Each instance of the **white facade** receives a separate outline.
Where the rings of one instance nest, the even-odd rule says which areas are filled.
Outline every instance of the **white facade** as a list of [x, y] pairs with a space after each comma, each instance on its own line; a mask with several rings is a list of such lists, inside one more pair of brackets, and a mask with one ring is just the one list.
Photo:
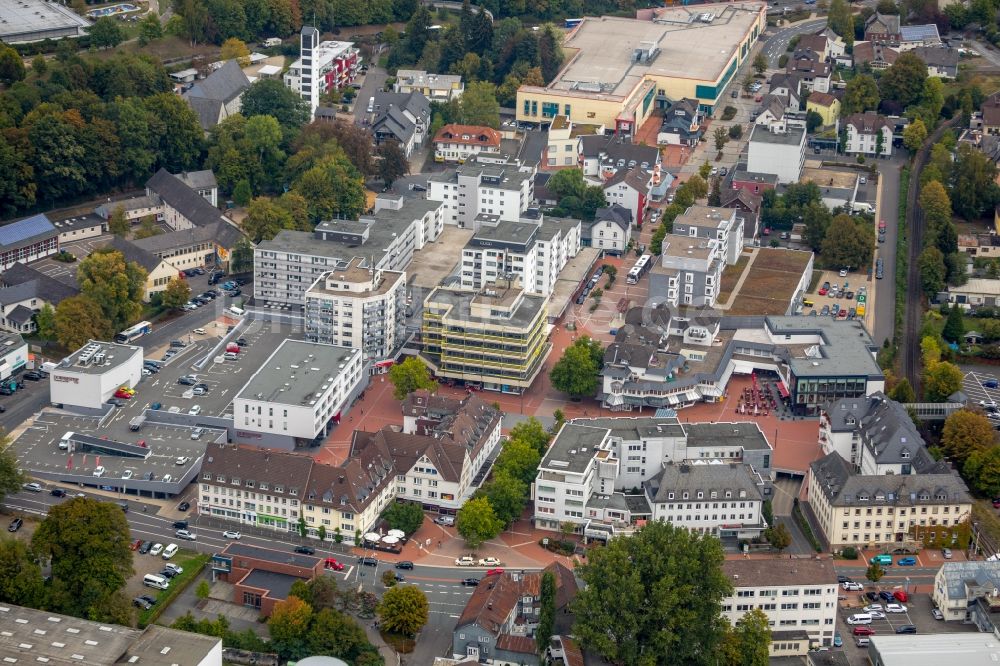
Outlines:
[[444, 223], [466, 228], [475, 228], [475, 217], [481, 214], [497, 216], [500, 220], [517, 221], [533, 200], [534, 167], [522, 167], [515, 163], [489, 164], [474, 159], [452, 171], [429, 178], [427, 199], [444, 202]]
[[452, 99], [458, 99], [465, 90], [461, 75], [434, 74], [421, 70], [413, 70], [399, 69], [397, 73], [393, 90], [397, 93], [419, 92], [432, 101], [446, 102]]
[[329, 41], [320, 42], [318, 29], [308, 26], [303, 26], [300, 36], [300, 58], [290, 65], [284, 76], [284, 84], [309, 104], [311, 119], [319, 105], [319, 97], [329, 91], [339, 89], [350, 83], [354, 79], [361, 60], [358, 49], [351, 42]]
[[934, 604], [942, 613], [945, 621], [969, 621], [970, 605], [978, 598], [989, 598], [991, 606], [995, 604], [1000, 586], [1000, 561], [968, 561], [966, 562], [944, 562], [935, 575], [932, 597]]
[[791, 128], [785, 133], [770, 132], [763, 126], [755, 125], [752, 130], [749, 142], [748, 163], [747, 170], [752, 173], [774, 174], [781, 185], [798, 181], [803, 168], [805, 155], [806, 133], [805, 128]]
[[0, 380], [7, 379], [13, 373], [26, 366], [28, 358], [28, 348], [27, 344], [19, 334], [8, 332], [0, 332], [0, 345], [2, 345], [2, 351], [0, 351]]
[[331, 421], [336, 421], [364, 377], [362, 355], [360, 349], [289, 340], [284, 341], [250, 379], [233, 401], [234, 424], [239, 430], [312, 440], [325, 431]]
[[59, 363], [50, 373], [50, 402], [57, 405], [101, 409], [121, 386], [135, 387], [142, 377], [143, 347], [103, 342], [91, 341]]
[[631, 224], [623, 229], [620, 225], [610, 220], [596, 220], [591, 227], [591, 246], [609, 253], [618, 254], [623, 254], [630, 240]]
[[[609, 185], [605, 186], [604, 190], [606, 199], [608, 205], [619, 204], [631, 212], [633, 221], [641, 223], [646, 210], [649, 188], [649, 173], [637, 169], [625, 179]], [[641, 177], [646, 182], [641, 185], [637, 181], [637, 177]]]
[[878, 145], [878, 135], [882, 134], [881, 156], [890, 156], [892, 152], [892, 131], [887, 125], [871, 131], [861, 131], [853, 124], [847, 121], [846, 125], [847, 137], [845, 153], [850, 154], [856, 154], [875, 155]]

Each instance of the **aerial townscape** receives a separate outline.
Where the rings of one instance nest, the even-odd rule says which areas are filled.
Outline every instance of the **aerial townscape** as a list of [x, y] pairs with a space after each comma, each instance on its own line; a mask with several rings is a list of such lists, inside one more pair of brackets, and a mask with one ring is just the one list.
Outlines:
[[0, 0], [0, 522], [0, 658], [5, 663], [165, 666], [997, 666], [1000, 644], [1000, 0]]

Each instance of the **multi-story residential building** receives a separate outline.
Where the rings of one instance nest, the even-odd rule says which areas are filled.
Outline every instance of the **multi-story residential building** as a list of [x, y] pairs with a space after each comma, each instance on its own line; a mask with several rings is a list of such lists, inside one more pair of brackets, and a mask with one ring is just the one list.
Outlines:
[[786, 100], [787, 107], [791, 108], [798, 109], [800, 105], [801, 93], [801, 79], [796, 73], [777, 72], [771, 76], [769, 94], [776, 96], [781, 99]]
[[800, 90], [806, 90], [814, 92], [828, 93], [830, 89], [831, 67], [829, 63], [819, 61], [815, 53], [808, 51], [803, 54], [797, 51], [795, 55], [786, 65], [786, 72], [798, 76], [800, 83]]
[[900, 25], [901, 23], [901, 16], [894, 14], [882, 14], [877, 12], [866, 20], [864, 37], [865, 41], [875, 42], [885, 44], [899, 44], [901, 37]]
[[750, 135], [749, 144], [747, 170], [754, 173], [776, 175], [779, 184], [797, 182], [804, 166], [806, 135], [805, 128], [791, 127], [785, 132], [772, 132], [762, 125], [754, 125]]
[[1000, 604], [1000, 596], [997, 591], [1000, 587], [1000, 561], [986, 561], [943, 562], [935, 575], [932, 597], [934, 604], [944, 616], [944, 621], [958, 621], [967, 622], [974, 621], [979, 602], [985, 602], [988, 610], [994, 613]]
[[[734, 625], [752, 610], [759, 610], [765, 614], [772, 634], [770, 652], [772, 657], [787, 656], [804, 653], [813, 647], [832, 646], [835, 632], [839, 587], [832, 559], [812, 557], [800, 557], [778, 564], [772, 559], [747, 559], [727, 560], [722, 564], [723, 571], [733, 586], [733, 593], [722, 601], [722, 615]], [[790, 650], [790, 643], [797, 642], [788, 638], [795, 632], [804, 630], [807, 635], [806, 643]]]
[[584, 140], [608, 142], [602, 125], [572, 122], [565, 115], [557, 115], [550, 124], [546, 148], [542, 162], [542, 168], [555, 169], [580, 166], [583, 155], [581, 148]]
[[809, 96], [807, 103], [807, 112], [812, 111], [820, 115], [823, 122], [823, 126], [829, 126], [834, 124], [840, 116], [840, 112], [841, 104], [839, 99], [828, 93], [815, 92]]
[[612, 205], [598, 209], [593, 223], [584, 223], [583, 230], [582, 245], [597, 248], [608, 254], [621, 256], [626, 251], [631, 237], [632, 222], [631, 211], [618, 204]]
[[533, 200], [534, 167], [522, 165], [516, 161], [501, 163], [489, 163], [476, 159], [471, 159], [456, 169], [434, 174], [428, 180], [428, 199], [442, 203], [445, 209], [444, 218], [446, 223], [476, 230], [475, 220], [479, 214], [496, 215], [500, 220], [517, 221]]
[[59, 232], [45, 214], [39, 214], [0, 226], [0, 271], [6, 270], [17, 263], [30, 263], [59, 252]]
[[776, 373], [779, 387], [797, 413], [816, 414], [820, 407], [842, 397], [861, 397], [884, 389], [884, 375], [875, 360], [877, 346], [859, 323], [789, 316], [703, 318], [697, 322], [672, 315], [668, 307], [629, 309], [613, 343], [606, 349], [599, 398], [607, 409], [629, 410], [639, 407], [680, 407], [721, 397], [732, 375], [759, 372]]
[[641, 225], [644, 218], [650, 194], [650, 188], [651, 174], [638, 165], [628, 169], [618, 169], [603, 185], [606, 200], [610, 204], [618, 204], [629, 210], [637, 225]]
[[[572, 570], [556, 561], [541, 571], [528, 573], [509, 571], [490, 578], [489, 584], [484, 583], [475, 588], [453, 630], [452, 658], [462, 662], [506, 666], [510, 665], [535, 666], [546, 662], [540, 660], [534, 635], [539, 622], [541, 607], [541, 581], [545, 573], [553, 573], [555, 580], [555, 594], [554, 605], [556, 612], [567, 607], [577, 593], [577, 585]], [[577, 662], [563, 661], [568, 666], [577, 666]], [[567, 641], [561, 641], [565, 650]]]
[[843, 120], [847, 135], [847, 140], [843, 151], [848, 154], [858, 154], [871, 155], [892, 156], [893, 128], [886, 118], [873, 112], [852, 114]]
[[275, 448], [293, 449], [320, 441], [337, 424], [354, 399], [368, 384], [360, 349], [286, 339], [248, 381], [233, 399], [233, 417], [237, 441]]
[[528, 218], [518, 222], [498, 220], [496, 216], [479, 215], [475, 233], [463, 249], [461, 283], [464, 289], [478, 289], [487, 283], [508, 278], [519, 278], [527, 293], [549, 296], [554, 290], [560, 271], [581, 249], [582, 224], [579, 220], [541, 216], [536, 220]]
[[321, 96], [332, 91], [339, 90], [349, 86], [355, 79], [361, 64], [362, 58], [359, 51], [352, 42], [330, 41], [318, 42], [319, 34], [314, 27], [303, 26], [300, 44], [300, 57], [291, 64], [284, 75], [284, 85], [310, 103], [310, 118], [314, 114]]
[[824, 539], [833, 551], [848, 546], [863, 548], [892, 548], [909, 545], [925, 537], [953, 528], [969, 518], [971, 511], [971, 497], [965, 484], [956, 473], [905, 475], [858, 475], [840, 454], [833, 452], [811, 464], [808, 479], [808, 506]]
[[395, 493], [398, 500], [419, 503], [425, 510], [453, 514], [479, 489], [500, 449], [502, 413], [473, 393], [461, 399], [440, 397], [421, 390], [409, 395], [403, 404], [404, 421], [402, 431], [387, 426], [375, 433], [358, 433], [358, 437], [368, 436], [382, 440], [391, 453], [396, 470]]
[[[706, 424], [681, 424], [676, 417], [575, 419], [561, 429], [542, 462], [532, 490], [535, 507], [535, 524], [542, 529], [558, 530], [566, 522], [573, 522], [585, 537], [603, 539], [631, 532], [644, 522], [657, 517], [687, 527], [726, 536], [757, 535], [763, 527], [760, 513], [762, 496], [770, 494], [771, 448], [756, 424], [736, 423]], [[686, 499], [702, 500], [696, 510], [688, 510]]]
[[824, 453], [837, 452], [863, 475], [944, 473], [948, 471], [948, 464], [934, 460], [904, 406], [888, 398], [880, 391], [869, 396], [837, 400], [820, 412], [819, 441]]
[[736, 264], [743, 247], [743, 217], [738, 215], [736, 210], [693, 205], [675, 219], [673, 232], [664, 236], [662, 258], [652, 270], [650, 281], [651, 293], [665, 295], [665, 301], [675, 306], [681, 304], [713, 306], [719, 291], [722, 273], [726, 265]]
[[519, 281], [506, 279], [484, 284], [480, 291], [437, 287], [424, 300], [421, 358], [438, 377], [479, 385], [484, 389], [519, 394], [529, 387], [540, 372], [551, 348], [547, 335], [547, 297], [528, 294], [520, 285]]
[[364, 365], [372, 372], [382, 372], [390, 366], [405, 337], [406, 273], [365, 267], [363, 258], [356, 257], [343, 269], [322, 274], [305, 293], [305, 333], [308, 340], [360, 349]]
[[441, 74], [435, 74], [420, 70], [399, 69], [397, 72], [393, 90], [397, 93], [406, 94], [412, 92], [419, 92], [431, 101], [444, 103], [460, 97], [465, 90], [461, 75]]
[[386, 141], [397, 141], [408, 157], [415, 148], [422, 145], [430, 128], [431, 116], [430, 101], [420, 93], [415, 91], [408, 93], [376, 92], [371, 101], [371, 106], [373, 117], [370, 124], [376, 145], [380, 145]]
[[375, 270], [405, 271], [415, 251], [436, 240], [444, 228], [445, 206], [442, 202], [412, 198], [383, 196], [376, 199], [374, 213], [360, 217], [359, 221], [337, 220], [321, 222], [313, 232], [282, 230], [271, 241], [262, 241], [254, 250], [254, 281], [255, 297], [261, 301], [297, 306], [303, 306], [306, 292], [323, 273], [347, 267], [353, 258], [362, 257], [367, 261], [359, 267], [368, 268], [368, 262], [373, 262]]
[[488, 127], [453, 124], [449, 124], [442, 127], [433, 138], [433, 142], [435, 153], [435, 162], [456, 162], [463, 163], [472, 157], [481, 153], [492, 154], [500, 154], [501, 136], [498, 131]]

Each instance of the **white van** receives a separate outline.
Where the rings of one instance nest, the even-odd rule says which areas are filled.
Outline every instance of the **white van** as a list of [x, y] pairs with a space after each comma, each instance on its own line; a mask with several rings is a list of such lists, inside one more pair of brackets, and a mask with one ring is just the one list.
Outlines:
[[856, 637], [856, 645], [859, 647], [867, 647], [870, 643], [870, 638], [866, 636], [861, 637]]
[[848, 625], [868, 625], [872, 623], [872, 615], [865, 613], [860, 613], [849, 616], [846, 621]]
[[[167, 560], [171, 559], [174, 555], [178, 552], [179, 548], [177, 544], [171, 543], [164, 550], [162, 554], [162, 559]], [[870, 624], [870, 618], [869, 621]]]
[[63, 435], [60, 441], [58, 446], [59, 450], [68, 450], [70, 441], [75, 433], [73, 432], [68, 432]]
[[228, 311], [232, 314], [236, 316], [242, 316], [245, 311], [241, 308], [233, 305], [229, 307]]
[[164, 590], [168, 588], [169, 582], [165, 577], [154, 574], [146, 574], [143, 579], [143, 583], [145, 586], [161, 590]]

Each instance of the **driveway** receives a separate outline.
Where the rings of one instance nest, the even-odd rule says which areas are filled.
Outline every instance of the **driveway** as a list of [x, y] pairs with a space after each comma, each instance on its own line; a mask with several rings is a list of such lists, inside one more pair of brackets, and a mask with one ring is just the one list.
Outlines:
[[386, 70], [372, 63], [370, 63], [361, 88], [357, 93], [354, 109], [355, 122], [362, 125], [367, 118], [368, 101], [376, 92], [382, 90], [388, 77]]

